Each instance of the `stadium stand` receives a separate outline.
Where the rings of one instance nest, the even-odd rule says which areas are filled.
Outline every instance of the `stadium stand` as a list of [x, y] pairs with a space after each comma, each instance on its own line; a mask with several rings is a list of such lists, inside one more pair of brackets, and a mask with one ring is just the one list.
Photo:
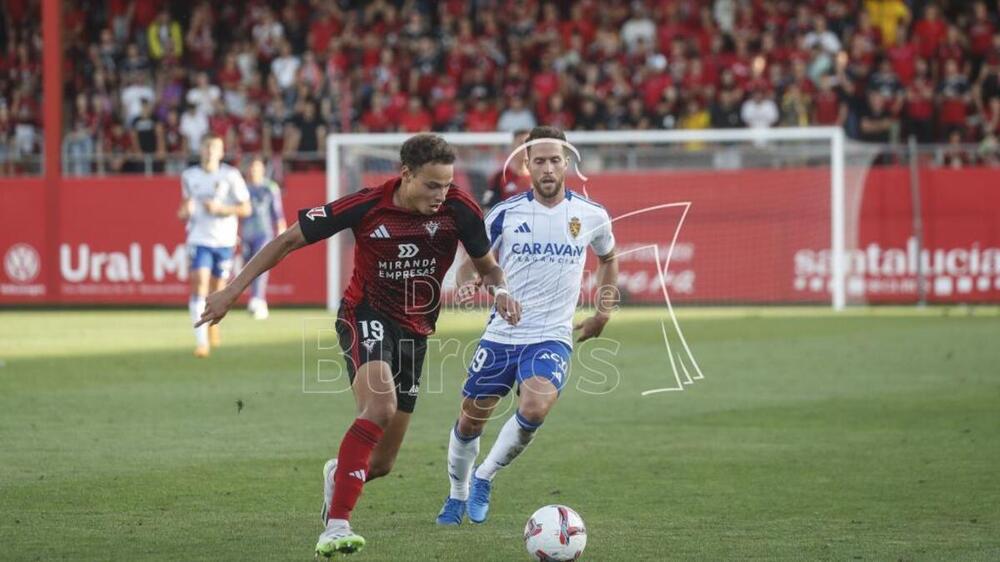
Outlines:
[[[998, 164], [1000, 124], [1000, 44], [998, 3], [883, 0], [828, 0], [808, 3], [758, 0], [595, 1], [551, 2], [518, 1], [366, 2], [308, 0], [209, 2], [166, 2], [162, 0], [68, 0], [64, 6], [65, 88], [64, 167], [71, 174], [178, 171], [208, 130], [224, 135], [233, 154], [263, 152], [275, 162], [306, 168], [319, 164], [325, 133], [347, 131], [511, 131], [546, 122], [570, 129], [625, 129], [841, 125], [853, 140], [897, 144], [912, 135], [922, 143], [940, 143], [942, 165]], [[41, 35], [37, 0], [4, 0], [0, 33], [0, 174], [30, 173], [36, 168], [40, 146]]]

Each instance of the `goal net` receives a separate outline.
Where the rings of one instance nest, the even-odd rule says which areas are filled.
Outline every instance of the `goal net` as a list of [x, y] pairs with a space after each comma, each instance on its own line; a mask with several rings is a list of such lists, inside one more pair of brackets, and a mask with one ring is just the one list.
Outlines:
[[[568, 132], [568, 141], [577, 149], [566, 177], [567, 187], [606, 207], [613, 221], [620, 267], [619, 286], [624, 304], [663, 304], [667, 297], [674, 304], [747, 305], [822, 304], [838, 308], [865, 301], [862, 293], [851, 294], [847, 277], [848, 257], [858, 243], [859, 218], [864, 179], [871, 162], [870, 154], [846, 149], [843, 133], [839, 128], [806, 128], [658, 131]], [[327, 138], [327, 194], [330, 201], [365, 186], [378, 185], [399, 171], [399, 148], [409, 134], [348, 134]], [[456, 184], [481, 200], [513, 151], [510, 133], [457, 133], [442, 135], [457, 149]], [[335, 310], [352, 268], [353, 239], [340, 237], [328, 243], [328, 307]], [[505, 185], [518, 189], [509, 172]], [[593, 282], [588, 276], [583, 291], [593, 290]], [[597, 264], [592, 256], [586, 270], [593, 272]]]

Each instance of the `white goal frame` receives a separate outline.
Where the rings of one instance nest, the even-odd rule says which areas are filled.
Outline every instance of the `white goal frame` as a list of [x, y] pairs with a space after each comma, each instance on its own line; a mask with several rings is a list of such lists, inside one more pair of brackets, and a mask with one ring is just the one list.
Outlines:
[[[834, 310], [843, 310], [846, 304], [846, 258], [845, 153], [845, 137], [842, 127], [790, 127], [786, 128], [752, 129], [652, 130], [605, 131], [567, 131], [567, 138], [570, 143], [581, 147], [612, 144], [708, 142], [757, 142], [809, 140], [830, 142], [831, 254], [831, 305]], [[326, 199], [333, 201], [347, 194], [341, 183], [340, 148], [347, 146], [398, 146], [413, 135], [402, 133], [350, 133], [328, 135], [326, 142]], [[341, 296], [341, 245], [339, 240], [328, 240], [326, 244], [327, 266], [327, 310], [337, 310]], [[508, 146], [511, 141], [511, 134], [504, 132], [487, 133], [439, 133], [446, 141], [457, 146], [482, 145]]]

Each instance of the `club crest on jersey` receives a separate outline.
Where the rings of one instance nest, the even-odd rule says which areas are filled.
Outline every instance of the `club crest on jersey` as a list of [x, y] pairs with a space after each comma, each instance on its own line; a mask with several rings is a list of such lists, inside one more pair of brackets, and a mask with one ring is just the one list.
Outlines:
[[326, 218], [327, 216], [325, 206], [320, 206], [310, 209], [305, 215], [313, 222], [317, 217], [322, 218]]
[[433, 238], [441, 225], [436, 221], [430, 221], [425, 223], [424, 222], [424, 227], [427, 232], [431, 238]]
[[369, 338], [362, 341], [362, 343], [368, 352], [371, 353], [376, 343], [378, 343], [378, 340], [374, 338]]
[[581, 220], [577, 217], [572, 217], [569, 221], [569, 231], [571, 235], [575, 238], [580, 234], [581, 228]]

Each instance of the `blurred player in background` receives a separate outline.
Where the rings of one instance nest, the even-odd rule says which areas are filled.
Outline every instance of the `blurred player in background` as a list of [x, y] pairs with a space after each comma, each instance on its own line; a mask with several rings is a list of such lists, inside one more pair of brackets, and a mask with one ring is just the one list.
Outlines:
[[[485, 218], [492, 249], [498, 253], [512, 293], [526, 306], [521, 322], [515, 326], [501, 322], [492, 314], [468, 369], [459, 418], [450, 432], [447, 460], [451, 490], [436, 521], [442, 525], [460, 525], [467, 511], [470, 521], [483, 524], [487, 517], [493, 480], [498, 471], [512, 462], [529, 444], [557, 400], [568, 376], [573, 330], [581, 330], [579, 342], [600, 335], [617, 301], [617, 264], [610, 218], [604, 207], [564, 187], [567, 162], [564, 132], [554, 127], [534, 127], [526, 140], [525, 156], [533, 190], [498, 203]], [[516, 413], [507, 420], [483, 463], [473, 470], [481, 434], [496, 405], [516, 385], [518, 392]], [[579, 299], [588, 245], [598, 257], [597, 280], [597, 311], [574, 327], [572, 320]], [[460, 301], [470, 299], [480, 282], [468, 263], [462, 263], [457, 274]]]
[[[189, 271], [191, 286], [189, 309], [193, 321], [197, 322], [204, 312], [207, 295], [224, 287], [232, 265], [234, 248], [236, 244], [239, 218], [249, 217], [252, 210], [247, 187], [239, 170], [222, 162], [225, 147], [221, 137], [210, 134], [202, 140], [200, 164], [186, 169], [181, 175], [182, 201], [178, 214], [179, 218], [187, 223], [187, 247], [191, 261]], [[202, 325], [194, 329], [196, 342], [195, 357], [207, 357], [211, 346], [221, 345], [219, 327]]]
[[[286, 227], [280, 187], [277, 183], [266, 176], [265, 163], [262, 156], [256, 154], [250, 161], [248, 169], [248, 189], [253, 213], [240, 221], [240, 232], [243, 259], [246, 264], [268, 242], [285, 231]], [[263, 272], [252, 282], [248, 311], [258, 320], [266, 319], [269, 314], [266, 295], [268, 272]]]
[[[527, 168], [523, 151], [516, 151], [508, 166], [496, 172], [490, 179], [485, 190], [482, 195], [481, 204], [485, 211], [497, 204], [513, 196], [531, 189], [531, 178]], [[529, 133], [527, 130], [518, 130], [513, 133], [511, 149], [513, 152], [524, 143]]]
[[366, 188], [328, 204], [299, 211], [299, 222], [269, 243], [242, 269], [230, 285], [211, 295], [198, 325], [218, 323], [252, 280], [281, 262], [290, 252], [350, 228], [355, 236], [354, 270], [339, 310], [336, 327], [356, 402], [358, 415], [340, 442], [338, 456], [324, 465], [324, 498], [322, 518], [326, 528], [316, 544], [316, 554], [329, 557], [336, 553], [353, 553], [365, 546], [365, 540], [352, 531], [349, 520], [367, 480], [388, 474], [396, 458], [416, 403], [419, 379], [427, 346], [426, 337], [434, 332], [440, 307], [440, 286], [461, 241], [483, 285], [493, 293], [497, 316], [514, 325], [520, 319], [520, 305], [506, 292], [504, 274], [492, 256], [480, 208], [468, 193], [453, 187], [455, 151], [440, 136], [425, 134], [409, 138], [400, 149], [400, 175], [377, 187]]

